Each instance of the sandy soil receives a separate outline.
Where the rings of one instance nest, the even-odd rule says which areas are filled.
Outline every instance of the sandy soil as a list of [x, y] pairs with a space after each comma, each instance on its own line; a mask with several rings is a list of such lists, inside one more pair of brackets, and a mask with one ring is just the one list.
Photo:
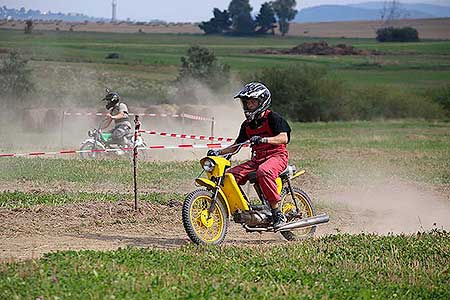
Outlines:
[[[35, 30], [54, 30], [67, 31], [71, 29], [74, 31], [135, 33], [139, 32], [148, 33], [189, 33], [200, 34], [204, 32], [199, 29], [198, 24], [184, 23], [165, 25], [138, 25], [122, 23], [118, 24], [76, 23], [50, 22], [35, 23]], [[368, 38], [374, 38], [376, 29], [381, 27], [380, 21], [353, 21], [351, 22], [333, 22], [311, 23], [292, 23], [288, 35], [293, 36], [326, 37]], [[411, 26], [418, 30], [420, 38], [429, 39], [450, 39], [450, 18], [441, 18], [437, 19], [409, 19], [396, 21], [391, 25], [400, 27], [407, 26]], [[5, 28], [23, 30], [26, 23], [18, 21], [9, 21], [0, 24], [0, 28]]]

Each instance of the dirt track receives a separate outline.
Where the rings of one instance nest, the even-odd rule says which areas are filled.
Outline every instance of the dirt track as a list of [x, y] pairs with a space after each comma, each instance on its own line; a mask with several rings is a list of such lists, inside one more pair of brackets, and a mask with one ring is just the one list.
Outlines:
[[[0, 227], [0, 261], [18, 260], [39, 258], [45, 253], [61, 250], [109, 250], [127, 246], [148, 247], [166, 249], [183, 246], [189, 242], [181, 222], [181, 203], [174, 200], [167, 205], [154, 204], [146, 202], [139, 202], [139, 211], [134, 212], [132, 200], [124, 200], [117, 202], [100, 202], [93, 199], [87, 202], [58, 206], [38, 205], [27, 208], [8, 209], [0, 207], [0, 217], [2, 221]], [[327, 199], [327, 203], [321, 203], [319, 213], [326, 212], [330, 214], [331, 219], [330, 223], [320, 226], [317, 231], [318, 236], [340, 232], [357, 233], [361, 232], [394, 233], [411, 233], [437, 228], [450, 229], [450, 187], [439, 191], [432, 191], [420, 188], [410, 183], [397, 182], [389, 184], [356, 187], [349, 190], [335, 191], [323, 191], [322, 195], [312, 194], [313, 198]], [[241, 246], [261, 246], [286, 243], [280, 234], [264, 233], [247, 233], [238, 225], [231, 222], [225, 244]], [[310, 183], [306, 183], [306, 190], [314, 190]], [[31, 192], [34, 187], [24, 188]]]
[[[61, 250], [79, 250], [83, 249], [102, 250], [109, 250], [129, 246], [148, 247], [168, 249], [189, 243], [181, 222], [181, 203], [173, 207], [145, 203], [141, 203], [139, 211], [135, 212], [133, 208], [133, 203], [122, 201], [114, 203], [97, 202], [93, 201], [88, 203], [66, 205], [57, 207], [45, 206], [39, 206], [23, 209], [0, 209], [0, 217], [3, 221], [0, 227], [0, 237], [2, 241], [0, 248], [0, 261], [17, 260], [38, 258], [45, 253]], [[268, 234], [261, 235], [256, 233], [246, 234], [239, 226], [232, 224], [226, 239], [226, 244], [246, 245], [262, 245], [270, 243], [280, 243], [284, 241], [280, 235]]]

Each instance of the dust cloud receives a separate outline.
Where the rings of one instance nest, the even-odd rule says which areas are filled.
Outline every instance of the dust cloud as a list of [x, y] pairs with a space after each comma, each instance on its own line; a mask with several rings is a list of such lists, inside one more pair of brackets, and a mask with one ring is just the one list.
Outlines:
[[[84, 139], [88, 138], [87, 133], [89, 129], [98, 128], [104, 117], [100, 116], [86, 116], [85, 113], [107, 112], [103, 103], [98, 101], [103, 92], [102, 88], [98, 94], [90, 97], [95, 100], [94, 107], [77, 104], [77, 99], [70, 99], [70, 96], [66, 96], [60, 105], [67, 107], [54, 107], [47, 102], [40, 103], [36, 102], [29, 108], [22, 109], [12, 108], [1, 112], [1, 129], [0, 137], [3, 141], [0, 145], [0, 153], [25, 153], [39, 151], [56, 151], [64, 149], [78, 150]], [[145, 101], [127, 101], [126, 96], [121, 100], [128, 105], [130, 113], [146, 113], [167, 114], [169, 117], [155, 117], [143, 116], [139, 118], [142, 123], [141, 129], [151, 131], [184, 134], [200, 136], [200, 135], [230, 138], [236, 138], [244, 116], [239, 103], [232, 98], [236, 90], [240, 88], [240, 83], [235, 83], [228, 93], [219, 94], [198, 83], [195, 83], [194, 94], [197, 105], [187, 104], [194, 103], [194, 99], [185, 99], [179, 104], [169, 104], [141, 106]], [[204, 156], [207, 150], [206, 148], [196, 149], [154, 149], [148, 150], [147, 158], [156, 161], [179, 160], [196, 160]], [[205, 145], [207, 141], [166, 137], [141, 133], [147, 145], [156, 145], [175, 146], [181, 144], [188, 144]], [[171, 115], [180, 115], [184, 113], [209, 118], [214, 118], [214, 124], [210, 121], [171, 117]], [[241, 154], [235, 157], [246, 160], [250, 155], [244, 148]], [[64, 115], [64, 112], [81, 113], [84, 115]], [[130, 116], [132, 125], [134, 116]], [[69, 158], [74, 155], [65, 155]], [[76, 86], [81, 85], [73, 82]], [[64, 105], [68, 103], [72, 105]]]
[[332, 217], [327, 229], [334, 232], [391, 234], [408, 234], [427, 231], [434, 229], [450, 230], [450, 194], [434, 190], [430, 187], [424, 187], [414, 183], [392, 178], [388, 181], [358, 184], [331, 192], [327, 192], [319, 196], [325, 201], [331, 212]]

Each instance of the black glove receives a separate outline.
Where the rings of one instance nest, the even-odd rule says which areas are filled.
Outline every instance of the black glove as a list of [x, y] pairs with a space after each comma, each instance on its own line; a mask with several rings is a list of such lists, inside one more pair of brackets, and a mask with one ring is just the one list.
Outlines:
[[208, 149], [207, 156], [219, 156], [220, 154], [220, 149], [210, 149], [209, 151]]
[[254, 136], [250, 138], [250, 140], [251, 144], [256, 145], [267, 142], [263, 140], [265, 140], [265, 139], [259, 136]]

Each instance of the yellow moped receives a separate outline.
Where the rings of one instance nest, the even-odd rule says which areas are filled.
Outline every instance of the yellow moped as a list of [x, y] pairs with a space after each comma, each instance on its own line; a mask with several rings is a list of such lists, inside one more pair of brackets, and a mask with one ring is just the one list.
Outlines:
[[247, 232], [280, 232], [284, 238], [291, 241], [313, 236], [316, 230], [316, 225], [328, 222], [330, 217], [325, 214], [315, 215], [315, 209], [309, 196], [303, 191], [297, 187], [292, 186], [292, 180], [305, 173], [305, 170], [297, 171], [295, 165], [289, 165], [276, 180], [278, 191], [281, 197], [280, 208], [287, 219], [287, 224], [275, 229], [272, 225], [273, 221], [270, 207], [261, 190], [256, 178], [256, 172], [249, 173], [249, 182], [253, 185], [261, 204], [257, 205], [252, 204], [243, 190], [237, 183], [233, 175], [227, 171], [231, 166], [230, 158], [235, 154], [245, 145], [249, 145], [249, 141], [236, 145], [237, 149], [232, 153], [223, 156], [208, 156], [201, 159], [200, 163], [207, 177], [198, 177], [195, 181], [201, 188], [191, 192], [187, 195], [183, 204], [182, 217], [184, 228], [191, 241], [197, 244], [220, 244], [226, 237], [230, 218], [244, 227]]

